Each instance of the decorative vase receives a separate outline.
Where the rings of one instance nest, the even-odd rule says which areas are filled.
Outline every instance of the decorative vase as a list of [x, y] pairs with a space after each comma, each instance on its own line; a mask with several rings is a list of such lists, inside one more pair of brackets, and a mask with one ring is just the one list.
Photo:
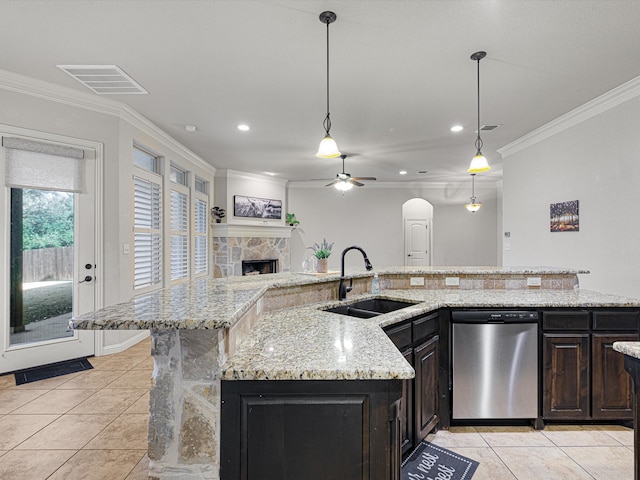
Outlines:
[[322, 259], [317, 259], [317, 273], [327, 273], [328, 271], [328, 258], [320, 258]]
[[216, 223], [221, 223], [221, 218], [216, 218]]

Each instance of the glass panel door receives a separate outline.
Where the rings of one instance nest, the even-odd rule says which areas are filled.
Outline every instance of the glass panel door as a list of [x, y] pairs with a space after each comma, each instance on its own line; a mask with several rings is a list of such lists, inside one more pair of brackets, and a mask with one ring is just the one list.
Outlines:
[[73, 314], [74, 231], [74, 193], [11, 188], [10, 274], [10, 346], [73, 337], [74, 333], [67, 325]]
[[[72, 330], [67, 327], [72, 316], [89, 312], [95, 309], [97, 271], [95, 259], [96, 231], [96, 155], [83, 161], [85, 185], [81, 193], [46, 190], [36, 188], [0, 187], [0, 225], [5, 226], [0, 232], [3, 247], [0, 253], [0, 333], [0, 374], [61, 361], [93, 355], [95, 350], [95, 335], [93, 331]], [[0, 171], [5, 158], [0, 147]]]

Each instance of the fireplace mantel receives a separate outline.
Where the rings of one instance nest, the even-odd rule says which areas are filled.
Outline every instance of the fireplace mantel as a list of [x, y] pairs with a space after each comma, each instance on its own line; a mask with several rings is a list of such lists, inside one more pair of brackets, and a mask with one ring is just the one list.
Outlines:
[[285, 226], [261, 225], [238, 225], [223, 223], [218, 224], [214, 223], [212, 226], [212, 237], [232, 238], [236, 237], [241, 238], [251, 237], [268, 238], [291, 238], [291, 230], [295, 227]]

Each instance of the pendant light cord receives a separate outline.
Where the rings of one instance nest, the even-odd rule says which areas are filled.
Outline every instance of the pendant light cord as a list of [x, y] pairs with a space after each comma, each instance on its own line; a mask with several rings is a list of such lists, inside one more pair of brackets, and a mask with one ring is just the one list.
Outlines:
[[326, 68], [327, 76], [326, 80], [327, 100], [327, 113], [323, 125], [327, 136], [329, 136], [331, 125], [330, 115], [329, 100], [329, 27], [330, 23], [328, 20], [326, 23], [327, 33], [326, 44], [327, 42], [326, 51], [327, 49]]
[[481, 57], [477, 58], [477, 137], [475, 145], [479, 154], [483, 145], [480, 135], [480, 80], [479, 65]]

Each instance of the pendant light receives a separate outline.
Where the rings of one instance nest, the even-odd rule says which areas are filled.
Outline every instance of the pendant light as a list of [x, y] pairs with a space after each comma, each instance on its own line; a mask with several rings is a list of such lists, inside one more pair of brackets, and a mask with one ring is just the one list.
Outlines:
[[482, 203], [478, 202], [477, 202], [475, 194], [475, 173], [471, 173], [472, 181], [472, 195], [470, 198], [470, 203], [465, 204], [465, 208], [470, 212], [474, 213], [480, 209], [483, 205]]
[[325, 131], [325, 136], [321, 142], [316, 156], [322, 158], [335, 158], [340, 156], [341, 154], [334, 139], [330, 135], [331, 122], [330, 118], [329, 101], [329, 25], [337, 19], [336, 13], [330, 11], [326, 11], [320, 14], [319, 18], [322, 23], [326, 24], [327, 38], [327, 61], [326, 59], [327, 66], [326, 70], [327, 74], [327, 112], [323, 124]]
[[475, 142], [475, 146], [477, 151], [470, 164], [468, 172], [473, 174], [485, 172], [491, 169], [487, 160], [484, 156], [481, 151], [483, 144], [480, 134], [480, 79], [479, 66], [480, 60], [486, 56], [486, 52], [480, 51], [472, 54], [470, 59], [477, 62], [477, 137]]

